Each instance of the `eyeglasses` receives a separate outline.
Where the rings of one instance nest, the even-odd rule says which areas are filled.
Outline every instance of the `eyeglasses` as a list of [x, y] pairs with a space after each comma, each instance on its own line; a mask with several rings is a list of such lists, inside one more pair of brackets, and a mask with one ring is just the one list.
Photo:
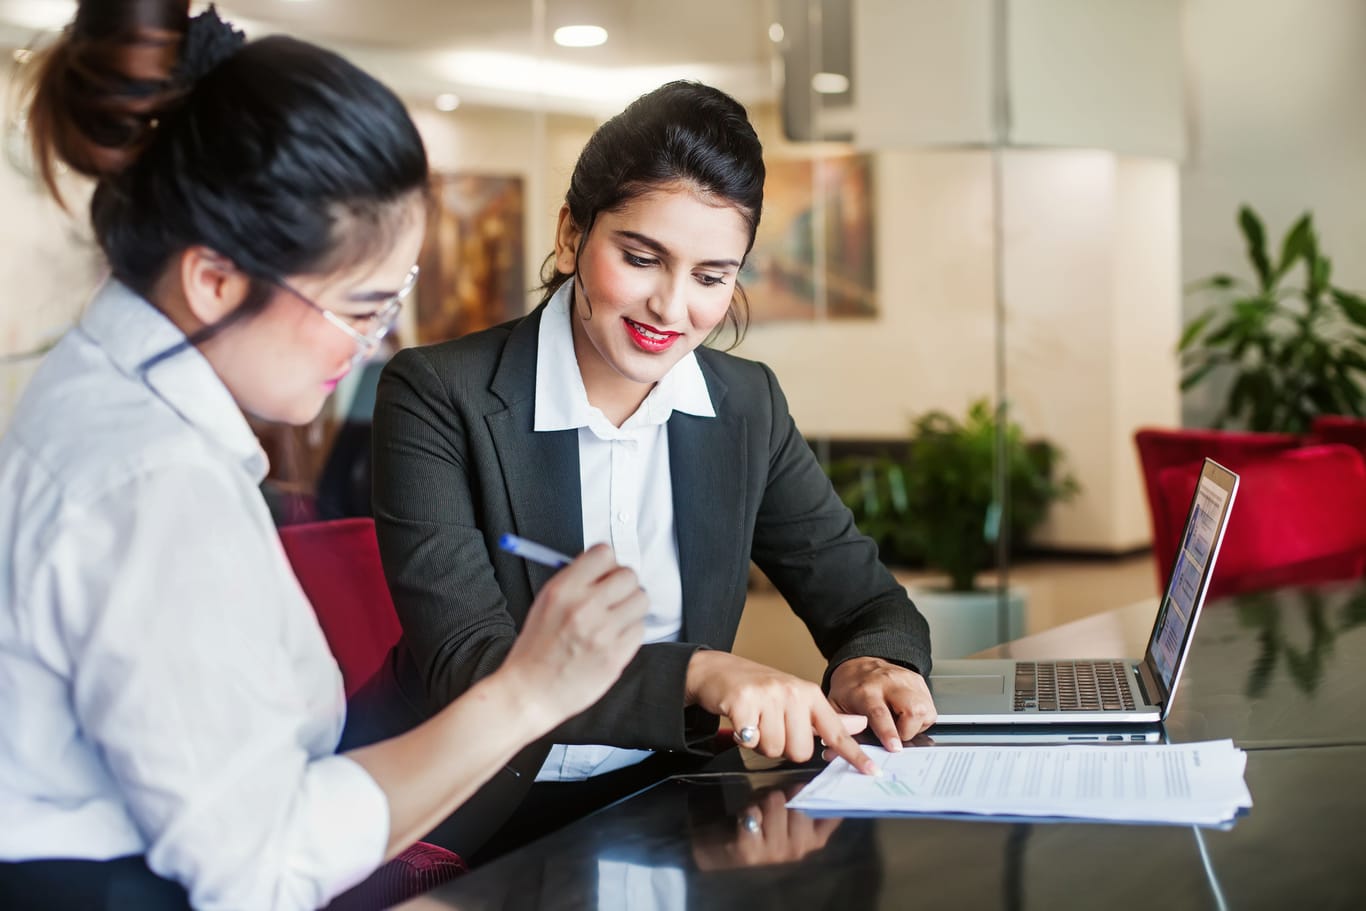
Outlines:
[[[377, 348], [379, 344], [392, 330], [396, 323], [404, 302], [415, 286], [419, 275], [419, 266], [414, 266], [408, 273], [400, 289], [394, 294], [383, 299], [376, 310], [364, 316], [347, 317], [318, 304], [283, 280], [274, 280], [270, 282], [305, 303], [319, 313], [330, 323], [348, 335], [357, 345], [355, 360], [362, 360], [369, 357]], [[363, 326], [364, 330], [356, 328], [356, 324]]]

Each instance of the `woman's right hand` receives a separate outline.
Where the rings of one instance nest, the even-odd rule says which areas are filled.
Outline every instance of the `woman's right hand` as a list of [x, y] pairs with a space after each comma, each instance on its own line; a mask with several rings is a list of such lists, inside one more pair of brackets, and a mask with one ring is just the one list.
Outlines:
[[720, 650], [698, 650], [689, 661], [686, 680], [687, 705], [697, 704], [709, 712], [729, 718], [737, 732], [749, 726], [757, 730], [757, 741], [741, 743], [764, 756], [806, 762], [815, 754], [815, 737], [822, 739], [829, 751], [845, 759], [864, 774], [876, 774], [877, 767], [851, 736], [867, 727], [866, 717], [838, 714], [818, 685], [744, 658]]
[[530, 705], [543, 708], [549, 728], [589, 707], [605, 694], [640, 647], [649, 602], [633, 571], [618, 565], [609, 546], [600, 543], [586, 551], [554, 576], [538, 594], [502, 668], [517, 681]]

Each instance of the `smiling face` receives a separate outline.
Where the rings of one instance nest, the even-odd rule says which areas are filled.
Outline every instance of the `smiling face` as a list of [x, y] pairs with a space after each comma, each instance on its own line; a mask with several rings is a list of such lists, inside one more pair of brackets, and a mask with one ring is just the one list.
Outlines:
[[700, 346], [724, 318], [733, 298], [737, 275], [749, 243], [749, 224], [733, 204], [707, 197], [684, 185], [670, 185], [639, 195], [616, 210], [600, 212], [580, 252], [581, 235], [565, 209], [561, 213], [554, 260], [558, 271], [574, 275], [573, 331], [575, 352], [589, 401], [618, 426], [631, 415], [661, 378], [688, 353]]

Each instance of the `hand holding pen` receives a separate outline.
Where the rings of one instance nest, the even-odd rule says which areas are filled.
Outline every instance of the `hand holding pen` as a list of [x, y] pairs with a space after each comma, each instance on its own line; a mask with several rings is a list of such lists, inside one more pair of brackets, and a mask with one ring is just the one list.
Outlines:
[[522, 676], [540, 703], [550, 703], [559, 715], [554, 725], [592, 705], [610, 688], [641, 645], [648, 602], [632, 570], [617, 565], [610, 547], [597, 544], [575, 559], [513, 536], [506, 536], [501, 546], [522, 557], [563, 568], [541, 589], [503, 666]]
[[512, 534], [503, 534], [499, 540], [499, 548], [521, 558], [553, 568], [558, 568], [569, 565], [573, 560], [569, 557], [548, 547]]

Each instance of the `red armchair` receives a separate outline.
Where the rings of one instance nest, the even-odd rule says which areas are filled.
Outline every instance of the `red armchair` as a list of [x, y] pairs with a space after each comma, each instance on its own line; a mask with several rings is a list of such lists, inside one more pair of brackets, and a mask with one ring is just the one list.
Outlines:
[[373, 520], [359, 518], [285, 526], [279, 530], [280, 538], [295, 573], [318, 618], [321, 628], [341, 669], [348, 698], [377, 671], [402, 632], [382, 569]]
[[1134, 434], [1149, 506], [1154, 554], [1156, 558], [1159, 590], [1165, 587], [1176, 553], [1189, 499], [1178, 504], [1174, 511], [1169, 508], [1159, 486], [1159, 476], [1166, 469], [1178, 466], [1191, 467], [1191, 478], [1196, 475], [1204, 458], [1209, 457], [1232, 470], [1239, 471], [1250, 462], [1300, 447], [1305, 442], [1294, 434], [1244, 433], [1210, 430], [1162, 429], [1144, 428]]
[[[1366, 562], [1366, 461], [1358, 451], [1338, 444], [1302, 448], [1243, 463], [1239, 470], [1242, 479], [1210, 586], [1210, 594], [1215, 596], [1260, 588], [1360, 574]], [[1198, 462], [1164, 469], [1158, 476], [1159, 498], [1171, 522], [1165, 535], [1177, 542], [1200, 471]], [[1169, 573], [1175, 554], [1175, 544], [1171, 552], [1158, 555], [1164, 573]]]
[[[373, 519], [345, 519], [295, 525], [280, 528], [280, 537], [297, 579], [314, 608], [323, 632], [341, 669], [348, 698], [379, 669], [401, 631], [382, 568]], [[329, 911], [365, 911], [389, 907], [425, 892], [467, 870], [461, 857], [439, 846], [418, 842], [375, 871], [370, 877], [329, 904]]]
[[1311, 429], [1311, 435], [1315, 442], [1349, 445], [1366, 454], [1366, 419], [1337, 415], [1322, 415], [1314, 419]]

